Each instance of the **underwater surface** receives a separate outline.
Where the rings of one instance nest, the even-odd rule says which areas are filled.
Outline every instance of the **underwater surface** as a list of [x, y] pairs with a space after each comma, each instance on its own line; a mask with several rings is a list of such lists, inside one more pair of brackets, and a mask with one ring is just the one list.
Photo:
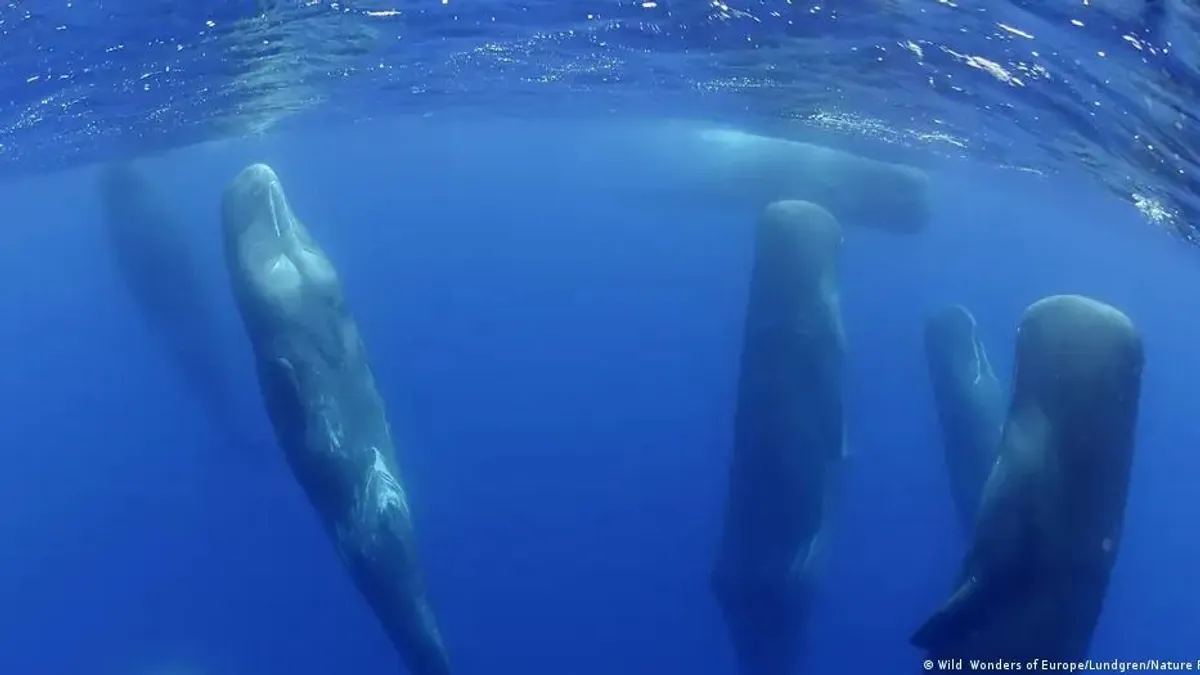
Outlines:
[[[1031, 659], [1122, 670], [1152, 659], [1200, 670], [1200, 542], [1192, 534], [1200, 427], [1190, 401], [1200, 369], [1196, 225], [1197, 8], [1181, 0], [725, 2], [120, 2], [10, 2], [0, 8], [0, 196], [8, 221], [0, 242], [0, 370], [7, 449], [0, 477], [0, 673], [11, 675], [257, 675], [497, 673], [752, 675], [814, 673], [949, 670], [965, 655], [1026, 670]], [[956, 465], [957, 446], [984, 452]]]

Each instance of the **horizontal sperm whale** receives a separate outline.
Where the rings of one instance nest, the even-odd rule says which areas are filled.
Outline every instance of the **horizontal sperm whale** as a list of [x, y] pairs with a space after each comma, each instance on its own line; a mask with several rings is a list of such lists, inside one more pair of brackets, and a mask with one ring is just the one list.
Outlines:
[[764, 135], [720, 125], [671, 119], [651, 124], [631, 125], [622, 133], [610, 133], [594, 140], [619, 155], [615, 178], [635, 181], [638, 194], [658, 195], [660, 199], [681, 198], [693, 205], [745, 207], [757, 212], [776, 201], [797, 200], [812, 202], [826, 210], [844, 227], [866, 228], [898, 235], [913, 235], [928, 227], [932, 214], [929, 175], [920, 168], [861, 156], [839, 149], [786, 138]]

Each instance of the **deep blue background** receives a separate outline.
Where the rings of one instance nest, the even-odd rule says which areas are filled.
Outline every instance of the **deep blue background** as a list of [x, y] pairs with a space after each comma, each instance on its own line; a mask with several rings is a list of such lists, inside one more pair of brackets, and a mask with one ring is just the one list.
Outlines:
[[[296, 210], [338, 265], [392, 416], [433, 602], [457, 673], [731, 674], [731, 652], [706, 580], [721, 516], [753, 213], [661, 203], [614, 188], [621, 158], [572, 148], [570, 128], [533, 125], [388, 125], [207, 145], [146, 162], [157, 185], [173, 197], [222, 304], [222, 369], [238, 382], [239, 448], [222, 439], [138, 313], [109, 256], [97, 209], [94, 168], [0, 185], [7, 220], [0, 238], [0, 414], [6, 447], [0, 478], [0, 672], [9, 675], [154, 675], [184, 664], [196, 675], [395, 673], [399, 661], [354, 590], [270, 438], [219, 258], [217, 205], [222, 186], [249, 161], [268, 161], [278, 170]], [[1192, 401], [1200, 365], [1200, 323], [1193, 308], [1200, 277], [1197, 255], [1144, 226], [1131, 208], [1083, 184], [957, 165], [935, 168], [936, 222], [917, 238], [847, 230], [841, 274], [849, 347], [850, 450], [812, 636], [813, 672], [911, 672], [920, 667], [906, 637], [946, 592], [960, 555], [920, 347], [922, 316], [944, 302], [962, 302], [974, 310], [999, 373], [1007, 377], [1014, 329], [1024, 306], [1049, 293], [1082, 292], [1122, 307], [1143, 330], [1148, 353], [1137, 459], [1123, 547], [1093, 651], [1096, 658], [1199, 658], [1200, 602], [1195, 450], [1200, 432]]]

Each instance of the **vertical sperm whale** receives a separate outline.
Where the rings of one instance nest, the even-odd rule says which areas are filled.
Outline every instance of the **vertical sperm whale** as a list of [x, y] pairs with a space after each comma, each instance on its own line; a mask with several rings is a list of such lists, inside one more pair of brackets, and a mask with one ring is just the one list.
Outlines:
[[744, 328], [734, 427], [734, 438], [723, 532], [710, 582], [725, 619], [742, 675], [791, 675], [799, 661], [797, 645], [803, 626], [831, 488], [844, 454], [843, 387], [844, 341], [837, 276], [842, 233], [832, 214], [814, 203], [788, 200], [770, 204], [757, 222], [755, 249]]
[[1027, 309], [1018, 328], [1012, 396], [996, 459], [986, 484], [972, 538], [956, 588], [948, 599], [910, 638], [932, 660], [966, 658], [1025, 663], [1029, 661], [1080, 662], [1085, 658], [1120, 544], [1134, 448], [1144, 357], [1142, 338], [1128, 317], [1115, 308], [1086, 297], [1066, 295], [1041, 299]]
[[142, 316], [167, 352], [171, 362], [199, 398], [206, 412], [231, 446], [239, 447], [247, 443], [236, 423], [238, 417], [231, 405], [232, 386], [221, 367], [228, 360], [220, 349], [222, 342], [214, 327], [219, 325], [216, 285], [206, 280], [203, 261], [183, 230], [181, 220], [168, 208], [168, 201], [131, 162], [123, 161], [101, 166], [98, 183], [102, 222], [117, 269]]
[[952, 304], [927, 317], [924, 328], [925, 354], [942, 438], [945, 464], [948, 471], [954, 505], [963, 533], [970, 533], [984, 485], [994, 460], [1004, 420], [1005, 395], [989, 361], [973, 315], [964, 307]]
[[378, 392], [356, 321], [347, 309], [337, 269], [292, 210], [276, 172], [262, 163], [245, 168], [227, 187], [222, 198], [222, 225], [226, 265], [238, 310], [254, 354], [260, 392], [277, 439], [291, 469], [323, 525], [362, 596], [366, 599], [412, 675], [447, 675], [451, 669], [431, 607], [417, 555], [408, 501], [394, 455], [393, 438], [382, 398]]

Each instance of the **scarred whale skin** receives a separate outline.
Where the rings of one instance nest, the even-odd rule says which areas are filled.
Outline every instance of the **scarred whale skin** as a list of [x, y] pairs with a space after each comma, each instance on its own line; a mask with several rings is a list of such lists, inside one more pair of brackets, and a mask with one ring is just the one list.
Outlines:
[[1027, 309], [1018, 328], [1012, 396], [995, 463], [986, 484], [972, 538], [957, 585], [949, 599], [915, 633], [910, 641], [932, 659], [968, 658], [1023, 663], [1037, 659], [1078, 662], [1085, 658], [1120, 544], [1133, 454], [1144, 358], [1142, 339], [1130, 319], [1113, 307], [1085, 297], [1066, 295], [1042, 299]]
[[948, 471], [954, 505], [962, 531], [969, 536], [984, 486], [995, 458], [1005, 414], [1005, 393], [992, 368], [972, 314], [961, 305], [950, 305], [927, 317], [924, 328], [924, 348], [942, 437], [945, 464]]
[[290, 207], [280, 181], [270, 166], [255, 163], [241, 172], [226, 188], [221, 204], [226, 265], [241, 318], [253, 349], [261, 394], [277, 439], [294, 474], [330, 536], [345, 566], [413, 675], [447, 675], [451, 670], [429, 601], [417, 556], [407, 497], [394, 458], [393, 441], [382, 398], [378, 392], [356, 322], [346, 309], [337, 270]]
[[844, 341], [837, 278], [842, 235], [838, 222], [823, 208], [804, 201], [782, 201], [769, 205], [757, 223], [755, 251], [743, 337], [731, 464], [723, 533], [711, 578], [712, 590], [725, 617], [742, 675], [791, 675], [800, 659], [798, 645], [801, 639], [832, 486], [844, 453], [843, 400]]

